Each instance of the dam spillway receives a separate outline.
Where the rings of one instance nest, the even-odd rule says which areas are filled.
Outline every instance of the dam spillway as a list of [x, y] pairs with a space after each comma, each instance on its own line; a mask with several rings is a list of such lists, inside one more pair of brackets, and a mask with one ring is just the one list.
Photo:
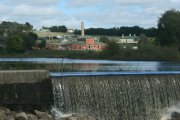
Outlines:
[[122, 75], [112, 75], [80, 76], [52, 77], [53, 88], [54, 98], [54, 103], [56, 108], [65, 113], [87, 113], [101, 120], [160, 120], [163, 114], [163, 110], [178, 103], [180, 100], [180, 75], [176, 73], [177, 74], [169, 74], [142, 74], [130, 75], [126, 74]]
[[84, 113], [94, 117], [100, 120], [161, 120], [164, 110], [170, 107], [178, 104], [180, 100], [180, 72], [176, 71], [177, 72], [148, 72], [124, 73], [120, 74], [116, 73], [112, 74], [113, 73], [104, 74], [106, 73], [99, 73], [88, 75], [79, 75], [81, 74], [72, 75], [72, 73], [65, 74], [60, 76], [51, 73], [51, 80], [48, 71], [41, 71], [0, 71], [0, 105], [4, 105], [12, 108], [19, 109], [33, 109], [34, 107], [37, 109], [41, 109], [41, 107], [49, 108], [53, 106], [57, 108], [64, 113]]

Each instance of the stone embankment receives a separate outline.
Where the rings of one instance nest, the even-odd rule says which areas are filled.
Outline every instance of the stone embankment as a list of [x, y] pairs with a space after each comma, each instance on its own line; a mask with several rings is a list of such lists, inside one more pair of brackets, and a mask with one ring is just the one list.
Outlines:
[[53, 90], [52, 83], [50, 79], [50, 74], [48, 71], [44, 70], [10, 70], [8, 71], [0, 71], [0, 106], [3, 106], [13, 110], [18, 111], [19, 109], [23, 111], [30, 111], [35, 109], [42, 110], [50, 109], [53, 104], [54, 100], [53, 99]]
[[12, 111], [6, 108], [2, 107], [0, 107], [0, 120], [97, 120], [93, 118], [88, 116], [75, 114], [72, 114], [68, 116], [60, 118], [54, 118], [54, 116], [48, 113], [39, 111], [38, 110], [34, 110], [33, 115], [32, 113], [18, 112]]

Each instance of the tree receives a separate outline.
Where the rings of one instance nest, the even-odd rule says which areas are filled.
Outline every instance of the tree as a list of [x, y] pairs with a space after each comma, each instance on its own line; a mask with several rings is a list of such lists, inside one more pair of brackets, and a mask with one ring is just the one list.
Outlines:
[[63, 25], [64, 26], [53, 26], [48, 29], [52, 32], [67, 32], [67, 27]]
[[174, 46], [174, 45], [179, 47], [180, 49], [180, 12], [173, 9], [171, 10], [169, 10], [164, 13], [159, 19], [158, 24], [158, 31], [157, 42], [162, 46]]
[[[93, 28], [85, 29], [85, 34], [88, 35], [102, 35], [106, 36], [104, 35], [113, 36], [120, 36], [124, 35], [125, 36], [129, 36], [129, 34], [139, 36], [140, 34], [144, 34], [149, 37], [156, 37], [157, 33], [157, 29], [155, 28], [151, 28], [145, 29], [138, 26], [128, 27], [124, 26], [122, 27], [115, 27], [107, 29], [108, 28]], [[79, 34], [79, 36], [81, 32], [79, 31], [81, 30], [76, 30], [74, 33], [75, 34]]]
[[100, 37], [100, 40], [99, 41], [104, 43], [108, 43], [110, 41], [109, 38], [105, 37]]
[[58, 32], [58, 27], [57, 26], [53, 26], [48, 29], [52, 32]]
[[32, 50], [36, 43], [37, 38], [38, 38], [37, 34], [30, 32], [25, 36], [24, 40], [25, 38], [25, 41], [26, 49], [31, 50]]
[[148, 39], [146, 35], [144, 34], [142, 34], [138, 37], [140, 38], [138, 43], [139, 45], [139, 47], [145, 47], [147, 45]]
[[59, 33], [60, 32], [65, 32], [66, 34], [67, 30], [66, 26], [62, 25], [64, 26], [58, 26]]
[[76, 35], [80, 35], [81, 33], [81, 31], [77, 29], [75, 29], [74, 34]]
[[109, 41], [105, 44], [107, 44], [107, 46], [104, 51], [105, 55], [111, 56], [111, 57], [119, 54], [120, 50], [120, 46], [118, 45], [119, 44], [112, 40], [110, 41]]
[[5, 46], [8, 36], [18, 35], [19, 37], [24, 38], [24, 35], [25, 37], [27, 33], [28, 34], [32, 29], [34, 27], [27, 22], [25, 24], [21, 24], [14, 22], [10, 22], [2, 21], [4, 22], [0, 23], [0, 43], [4, 44], [2, 45]]
[[33, 28], [33, 27], [30, 23], [26, 22], [25, 25], [26, 26], [28, 30], [32, 30]]
[[6, 50], [9, 52], [24, 52], [24, 42], [22, 38], [18, 36], [14, 35], [14, 36], [9, 37], [6, 43]]
[[41, 44], [40, 42], [39, 46], [41, 49], [46, 47], [46, 40], [41, 40]]

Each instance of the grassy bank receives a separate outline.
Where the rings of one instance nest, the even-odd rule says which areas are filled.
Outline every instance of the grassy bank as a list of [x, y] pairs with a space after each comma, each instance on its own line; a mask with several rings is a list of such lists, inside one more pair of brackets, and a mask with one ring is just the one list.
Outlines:
[[6, 57], [8, 58], [19, 57], [23, 58], [22, 57], [32, 58], [31, 57], [33, 58], [38, 57], [38, 58], [42, 57], [51, 58], [67, 58], [82, 59], [98, 59], [98, 56], [99, 58], [101, 52], [89, 51], [76, 51], [66, 50], [68, 51], [62, 50], [52, 50], [54, 51], [46, 50], [35, 50], [33, 51], [27, 51], [24, 53], [8, 53], [4, 51], [0, 51], [0, 57]]
[[38, 58], [42, 57], [51, 58], [62, 58], [81, 59], [97, 59], [116, 60], [124, 60], [133, 61], [131, 60], [144, 61], [180, 61], [180, 53], [177, 48], [161, 47], [157, 47], [147, 46], [145, 47], [137, 49], [139, 50], [125, 49], [120, 48], [117, 50], [112, 50], [114, 51], [109, 50], [99, 51], [101, 52], [93, 51], [69, 51], [57, 50], [53, 51], [47, 50], [41, 50], [27, 51], [24, 53], [8, 53], [4, 51], [0, 51], [0, 57], [5, 57], [9, 58], [18, 57], [25, 58], [23, 57], [30, 58]]
[[111, 55], [109, 51], [105, 51], [101, 54], [103, 54], [102, 57], [107, 58], [114, 60], [120, 60], [137, 61], [180, 61], [180, 53], [178, 49], [176, 48], [162, 47], [146, 46], [148, 47], [139, 48], [138, 50], [126, 49], [119, 49], [119, 51], [113, 54], [113, 52], [112, 51]]
[[63, 63], [63, 60], [61, 64], [61, 62], [59, 63], [40, 63], [24, 62], [0, 62], [0, 70], [47, 70], [53, 72], [66, 72], [70, 71], [70, 72], [74, 71], [78, 71], [77, 70], [79, 71], [81, 70], [78, 70], [78, 68], [79, 67], [78, 64], [67, 64]]

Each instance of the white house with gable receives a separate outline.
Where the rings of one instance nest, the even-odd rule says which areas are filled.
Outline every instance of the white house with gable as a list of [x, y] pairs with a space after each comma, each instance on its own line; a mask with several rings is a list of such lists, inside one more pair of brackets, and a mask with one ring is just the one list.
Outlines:
[[121, 36], [117, 42], [119, 44], [120, 44], [125, 48], [127, 48], [127, 46], [131, 47], [133, 49], [138, 49], [138, 47], [139, 37], [134, 35], [135, 36], [128, 35], [130, 36], [123, 36], [122, 34], [122, 38]]

